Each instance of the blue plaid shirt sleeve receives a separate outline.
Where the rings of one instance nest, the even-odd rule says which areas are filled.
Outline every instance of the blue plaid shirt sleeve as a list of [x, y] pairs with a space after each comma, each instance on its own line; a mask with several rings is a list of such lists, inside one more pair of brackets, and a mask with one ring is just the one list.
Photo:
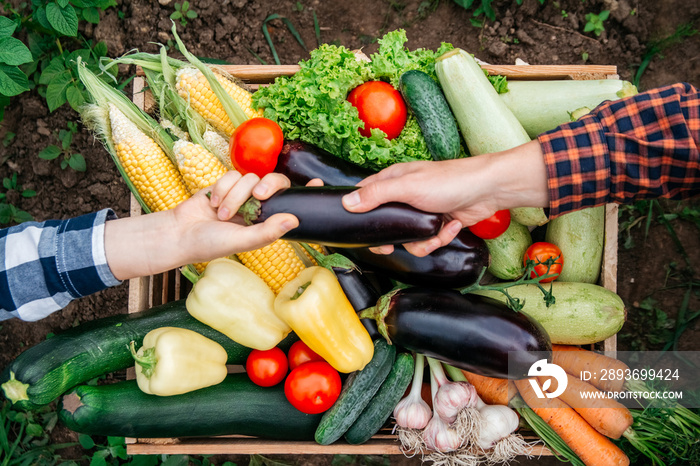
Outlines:
[[112, 273], [106, 261], [104, 246], [104, 227], [106, 221], [117, 217], [111, 209], [105, 209], [98, 212], [64, 220], [51, 220], [43, 222], [26, 222], [16, 226], [0, 230], [0, 321], [15, 317], [28, 321], [35, 321], [65, 307], [72, 300], [121, 283]]

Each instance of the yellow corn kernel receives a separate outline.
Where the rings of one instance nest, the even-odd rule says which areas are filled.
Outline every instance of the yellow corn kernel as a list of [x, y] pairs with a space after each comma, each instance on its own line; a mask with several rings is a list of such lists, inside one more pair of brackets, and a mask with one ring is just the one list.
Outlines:
[[205, 144], [210, 150], [229, 170], [233, 170], [229, 148], [229, 140], [228, 140], [215, 131], [207, 129], [202, 136], [202, 138]]
[[208, 187], [215, 183], [218, 179], [226, 173], [227, 169], [213, 154], [200, 145], [190, 142], [182, 140], [177, 140], [174, 145], [173, 150], [176, 156], [179, 170], [189, 191], [193, 194], [204, 188]]
[[[214, 93], [204, 75], [196, 68], [185, 67], [177, 71], [176, 86], [179, 95], [189, 102], [193, 109], [199, 113], [203, 118], [217, 130], [228, 137], [232, 135], [235, 128], [225, 111], [221, 103]], [[252, 94], [225, 77], [215, 73], [217, 79], [229, 95], [234, 99], [249, 118], [262, 117], [262, 110], [253, 110], [252, 105]]]
[[[273, 291], [277, 295], [285, 284], [298, 276], [301, 271], [306, 267], [303, 260], [298, 256], [295, 250], [289, 242], [284, 240], [277, 240], [271, 244], [256, 250], [241, 253], [237, 254], [238, 259], [247, 267], [263, 279]], [[317, 245], [310, 245], [322, 253], [321, 247]], [[311, 259], [306, 252], [307, 256], [306, 260]], [[316, 261], [310, 260], [314, 265]]]
[[191, 196], [177, 168], [156, 142], [145, 134], [114, 105], [110, 105], [109, 113], [112, 138], [119, 161], [131, 182], [146, 205], [153, 212], [171, 209]]

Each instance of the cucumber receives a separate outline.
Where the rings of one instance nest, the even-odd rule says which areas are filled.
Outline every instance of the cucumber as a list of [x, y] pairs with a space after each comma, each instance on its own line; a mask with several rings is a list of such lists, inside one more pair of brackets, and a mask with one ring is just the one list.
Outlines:
[[553, 219], [548, 223], [545, 237], [546, 241], [556, 245], [561, 249], [564, 263], [557, 281], [564, 282], [596, 283], [601, 269], [604, 245], [605, 217], [605, 206], [598, 206], [568, 213]]
[[325, 412], [319, 424], [315, 434], [315, 441], [322, 445], [328, 445], [341, 438], [357, 419], [379, 389], [392, 368], [396, 354], [396, 347], [387, 343], [384, 339], [374, 340], [374, 354], [372, 360], [362, 370], [353, 372], [346, 380], [337, 401], [329, 410]]
[[394, 409], [402, 398], [412, 379], [415, 362], [413, 356], [407, 353], [399, 353], [390, 372], [377, 393], [345, 434], [344, 439], [351, 444], [362, 444], [371, 438], [385, 423], [392, 414]]
[[[165, 326], [186, 328], [197, 332], [221, 344], [227, 351], [229, 364], [244, 364], [251, 350], [235, 342], [219, 332], [193, 318], [187, 311], [184, 299], [164, 304], [143, 312], [113, 316], [84, 323], [41, 342], [22, 353], [5, 368], [0, 379], [5, 396], [17, 407], [23, 409], [34, 409], [52, 402], [72, 387], [101, 375], [133, 366], [134, 362], [128, 346], [133, 339], [137, 347], [141, 346], [144, 336], [151, 330]], [[280, 345], [285, 350], [298, 338], [290, 334]]]
[[[525, 301], [522, 312], [533, 318], [541, 324], [549, 335], [552, 344], [579, 345], [590, 344], [601, 341], [617, 333], [625, 322], [626, 314], [623, 301], [617, 294], [600, 286], [592, 284], [556, 281], [551, 283], [556, 303], [548, 307], [544, 304], [541, 291], [534, 285], [518, 285], [506, 289], [511, 296]], [[506, 300], [501, 292], [488, 290], [478, 290], [473, 293], [491, 297], [503, 302]]]
[[512, 219], [509, 227], [504, 233], [495, 239], [485, 240], [491, 259], [488, 271], [496, 277], [505, 280], [513, 280], [519, 278], [524, 273], [523, 257], [527, 249], [532, 243], [532, 239], [529, 231], [527, 227]]
[[411, 70], [402, 74], [400, 78], [400, 91], [407, 105], [415, 116], [420, 127], [428, 149], [434, 160], [445, 160], [458, 158], [460, 153], [460, 136], [452, 113], [439, 85], [427, 74], [418, 70]]
[[283, 383], [273, 387], [261, 387], [256, 385], [243, 373], [229, 374], [222, 383], [181, 395], [167, 396], [157, 396], [143, 393], [134, 380], [99, 386], [80, 385], [62, 397], [58, 412], [59, 418], [69, 429], [79, 433], [105, 436], [154, 438], [228, 435], [233, 434], [248, 435], [283, 440], [311, 440], [322, 415], [306, 415], [292, 406], [285, 397]]

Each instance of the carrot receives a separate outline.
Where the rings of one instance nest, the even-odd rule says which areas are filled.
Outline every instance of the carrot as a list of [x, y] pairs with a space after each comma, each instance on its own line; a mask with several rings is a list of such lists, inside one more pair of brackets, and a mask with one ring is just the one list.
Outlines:
[[514, 382], [522, 398], [533, 410], [539, 416], [543, 419], [580, 458], [588, 466], [629, 466], [629, 458], [610, 440], [598, 432], [592, 427], [574, 410], [565, 403], [557, 398], [538, 399], [527, 378]]
[[517, 390], [511, 381], [507, 379], [494, 378], [483, 376], [463, 370], [461, 371], [467, 379], [475, 388], [478, 394], [485, 403], [491, 405], [495, 404], [507, 406], [513, 397], [517, 394]]
[[[624, 405], [613, 399], [599, 396], [603, 393], [590, 384], [568, 374], [568, 383], [566, 389], [558, 398], [571, 407], [595, 429], [602, 434], [610, 438], [619, 439], [632, 424], [634, 420], [630, 412]], [[547, 390], [553, 393], [556, 389], [556, 379], [552, 379], [552, 387]], [[541, 386], [549, 377], [538, 377]], [[588, 393], [588, 397], [581, 394]]]
[[606, 391], [622, 391], [624, 383], [624, 377], [614, 376], [610, 376], [613, 370], [615, 375], [619, 370], [626, 371], [630, 368], [623, 362], [605, 355], [574, 346], [557, 345], [553, 345], [553, 353], [552, 362], [562, 368], [568, 373], [577, 377], [581, 378], [581, 374], [585, 371], [589, 372], [592, 376], [590, 383], [601, 390]]

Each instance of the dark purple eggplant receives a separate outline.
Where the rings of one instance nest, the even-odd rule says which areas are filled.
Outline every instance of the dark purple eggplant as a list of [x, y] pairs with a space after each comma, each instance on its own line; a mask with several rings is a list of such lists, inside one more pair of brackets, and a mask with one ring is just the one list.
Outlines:
[[395, 280], [411, 285], [444, 288], [459, 288], [469, 286], [476, 282], [483, 269], [489, 265], [489, 253], [485, 242], [471, 233], [468, 229], [463, 229], [449, 244], [436, 250], [427, 256], [417, 257], [410, 253], [402, 245], [396, 245], [392, 254], [375, 254], [367, 248], [331, 248], [331, 252], [335, 252], [344, 255], [364, 269], [372, 270], [385, 274]]
[[373, 171], [348, 162], [320, 148], [299, 140], [285, 141], [276, 165], [275, 172], [283, 174], [288, 177], [293, 185], [304, 186], [312, 179], [319, 178], [328, 186], [353, 186], [366, 177], [374, 173]]
[[295, 241], [315, 243], [327, 246], [348, 247], [363, 247], [402, 243], [426, 239], [436, 235], [444, 221], [442, 215], [424, 212], [405, 204], [393, 202], [384, 204], [368, 212], [362, 213], [352, 213], [344, 209], [341, 198], [358, 187], [323, 186], [321, 187], [293, 187], [278, 191], [267, 200], [261, 201], [254, 198], [249, 199], [240, 211], [247, 223], [260, 223], [277, 213], [291, 213], [299, 219], [299, 226], [285, 234], [282, 238]]
[[[333, 267], [333, 270], [344, 293], [348, 300], [352, 305], [356, 312], [358, 312], [368, 308], [374, 306], [381, 295], [362, 271], [356, 268], [351, 268]], [[381, 337], [374, 319], [364, 318], [361, 322], [373, 340]]]
[[522, 313], [517, 313], [496, 300], [474, 295], [464, 295], [454, 290], [427, 288], [407, 288], [391, 292], [381, 297], [376, 308], [363, 312], [362, 317], [375, 317], [379, 330], [391, 343], [408, 350], [419, 352], [462, 369], [489, 377], [518, 379], [527, 377], [529, 368], [537, 361], [543, 359], [551, 360], [551, 343], [548, 335], [540, 324]]

